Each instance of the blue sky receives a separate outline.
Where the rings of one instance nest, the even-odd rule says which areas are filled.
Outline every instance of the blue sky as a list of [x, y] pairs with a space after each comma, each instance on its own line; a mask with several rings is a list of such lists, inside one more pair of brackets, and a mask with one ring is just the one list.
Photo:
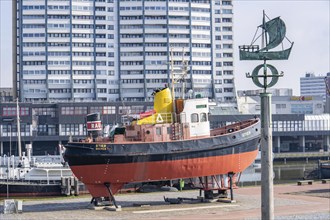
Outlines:
[[[304, 76], [305, 72], [313, 72], [317, 75], [324, 75], [330, 71], [330, 35], [329, 31], [330, 21], [329, 15], [330, 11], [330, 0], [289, 0], [234, 0], [234, 30], [235, 64], [235, 77], [236, 87], [238, 90], [249, 89], [257, 89], [252, 80], [245, 77], [245, 72], [250, 72], [261, 62], [255, 61], [240, 61], [238, 58], [238, 45], [250, 44], [257, 27], [262, 23], [262, 13], [263, 9], [270, 18], [280, 16], [286, 24], [287, 30], [287, 37], [295, 43], [288, 61], [273, 61], [269, 63], [275, 66], [279, 71], [283, 71], [285, 75], [282, 77], [274, 88], [293, 88], [294, 94], [299, 96], [299, 78]], [[12, 69], [11, 62], [11, 7], [11, 0], [0, 0], [1, 11], [0, 36], [1, 63], [0, 86], [5, 87], [12, 86], [11, 73]]]

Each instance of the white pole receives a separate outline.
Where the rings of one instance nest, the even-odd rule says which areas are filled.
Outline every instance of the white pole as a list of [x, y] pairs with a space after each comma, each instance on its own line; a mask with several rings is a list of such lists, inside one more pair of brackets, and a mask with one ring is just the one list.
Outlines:
[[17, 127], [18, 147], [19, 158], [21, 159], [22, 154], [21, 143], [20, 125], [20, 120], [19, 111], [20, 111], [18, 103], [18, 98], [15, 100], [17, 100], [16, 111], [17, 109], [16, 113], [17, 111]]
[[49, 184], [49, 172], [48, 171], [50, 170], [45, 170], [47, 175], [47, 184]]
[[9, 140], [10, 138], [9, 142], [10, 140], [9, 145], [9, 155], [7, 156], [11, 156], [12, 140], [11, 142], [12, 132], [11, 133], [12, 129], [10, 128], [12, 128], [12, 124], [10, 124], [9, 131]]
[[9, 179], [9, 175], [10, 169], [9, 171], [10, 167], [10, 160], [9, 162], [10, 158], [11, 157], [7, 157], [7, 198], [9, 198], [9, 182], [8, 184]]

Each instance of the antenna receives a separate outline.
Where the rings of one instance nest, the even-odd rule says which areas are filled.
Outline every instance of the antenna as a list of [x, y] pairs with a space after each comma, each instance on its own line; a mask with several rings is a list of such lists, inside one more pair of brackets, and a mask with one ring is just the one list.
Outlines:
[[176, 118], [175, 114], [176, 110], [175, 99], [175, 94], [174, 83], [175, 85], [174, 78], [174, 68], [173, 53], [173, 47], [171, 47], [171, 73], [172, 89], [172, 99], [173, 111], [174, 115], [173, 120], [174, 118], [173, 122], [175, 123], [176, 122]]
[[183, 46], [182, 55], [182, 99], [186, 98], [185, 97], [185, 83], [186, 83], [185, 79], [187, 72], [187, 65], [186, 61], [184, 57], [185, 53], [184, 48]]

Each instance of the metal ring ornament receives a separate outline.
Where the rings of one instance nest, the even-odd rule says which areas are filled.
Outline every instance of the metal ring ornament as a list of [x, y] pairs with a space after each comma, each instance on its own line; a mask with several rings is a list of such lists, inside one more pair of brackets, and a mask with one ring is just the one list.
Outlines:
[[[278, 81], [279, 74], [278, 73], [277, 69], [273, 66], [269, 64], [264, 64], [260, 64], [254, 69], [251, 76], [253, 81], [255, 85], [262, 88], [266, 88], [274, 86]], [[258, 75], [259, 70], [263, 67], [265, 66], [266, 65], [266, 68], [268, 68], [271, 70], [272, 74], [273, 75]], [[263, 78], [265, 77], [271, 77], [271, 82], [266, 85], [261, 84], [259, 80], [259, 78]]]

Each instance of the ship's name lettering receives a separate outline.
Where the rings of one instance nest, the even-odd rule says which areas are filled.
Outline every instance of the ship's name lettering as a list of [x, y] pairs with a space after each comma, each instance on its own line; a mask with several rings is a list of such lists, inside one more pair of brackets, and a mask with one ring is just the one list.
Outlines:
[[91, 123], [91, 127], [92, 129], [101, 128], [101, 124], [99, 123]]
[[91, 122], [87, 122], [87, 130], [89, 131], [102, 130], [102, 123], [99, 121], [93, 121]]
[[107, 148], [106, 149], [106, 144], [96, 144], [95, 149], [98, 150], [106, 150]]
[[242, 133], [242, 137], [245, 137], [251, 135], [251, 131], [247, 131], [247, 132]]

